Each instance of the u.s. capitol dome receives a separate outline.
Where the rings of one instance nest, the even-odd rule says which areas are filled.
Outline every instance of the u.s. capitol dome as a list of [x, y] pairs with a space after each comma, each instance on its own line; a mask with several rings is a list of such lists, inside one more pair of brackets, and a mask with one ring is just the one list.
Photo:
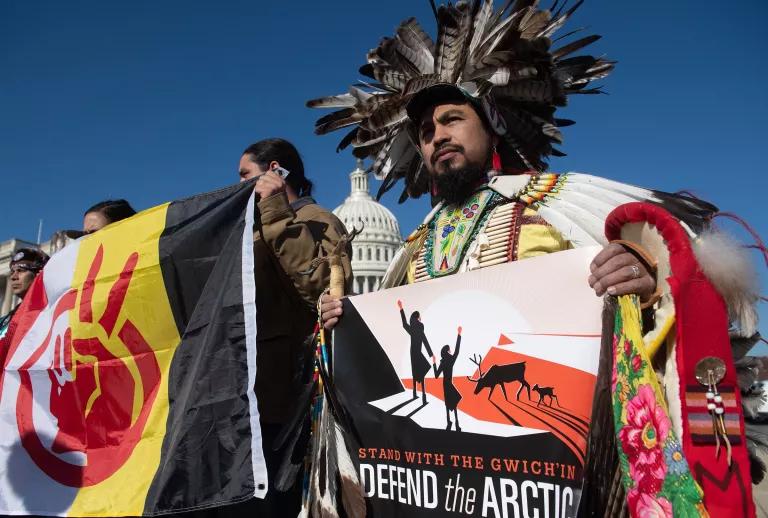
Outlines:
[[368, 175], [363, 166], [362, 160], [358, 160], [356, 169], [350, 173], [351, 187], [350, 195], [333, 212], [344, 224], [350, 233], [355, 228], [364, 230], [352, 242], [353, 257], [351, 262], [354, 276], [353, 290], [357, 293], [368, 293], [377, 289], [395, 253], [401, 244], [402, 240], [397, 219], [392, 212], [373, 198], [369, 192]]

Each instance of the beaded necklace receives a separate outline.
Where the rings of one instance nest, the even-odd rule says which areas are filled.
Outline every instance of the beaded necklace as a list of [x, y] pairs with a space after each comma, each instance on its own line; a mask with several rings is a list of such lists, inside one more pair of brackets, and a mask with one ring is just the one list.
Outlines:
[[425, 264], [429, 275], [433, 278], [453, 274], [461, 264], [468, 246], [485, 223], [492, 210], [504, 198], [487, 187], [477, 191], [462, 204], [443, 207], [436, 215], [429, 224], [429, 234], [425, 245]]

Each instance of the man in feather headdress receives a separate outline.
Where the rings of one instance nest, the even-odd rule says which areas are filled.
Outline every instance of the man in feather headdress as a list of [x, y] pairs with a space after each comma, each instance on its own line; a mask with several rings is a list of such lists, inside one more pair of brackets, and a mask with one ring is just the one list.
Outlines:
[[[668, 236], [652, 225], [625, 228], [613, 209], [643, 202], [639, 212], [652, 214], [659, 228], [667, 215], [682, 230], [676, 250], [693, 246], [702, 264], [688, 270], [706, 273], [719, 292], [715, 298], [728, 304], [734, 358], [730, 357], [727, 316], [720, 326], [728, 349], [718, 360], [735, 386], [734, 360], [740, 360], [757, 338], [755, 294], [748, 281], [727, 282], [703, 261], [707, 247], [702, 239], [717, 208], [694, 198], [644, 189], [588, 175], [546, 173], [545, 157], [562, 154], [552, 146], [563, 141], [558, 127], [573, 123], [555, 117], [556, 108], [565, 105], [568, 95], [600, 92], [589, 84], [609, 74], [615, 63], [601, 58], [572, 54], [600, 38], [590, 35], [553, 50], [551, 37], [582, 2], [569, 8], [557, 1], [550, 11], [539, 9], [535, 0], [519, 0], [495, 11], [491, 0], [437, 7], [437, 42], [433, 41], [413, 18], [403, 21], [393, 38], [385, 38], [369, 54], [361, 72], [376, 82], [353, 85], [348, 93], [309, 101], [308, 107], [339, 109], [317, 121], [318, 135], [353, 125], [338, 147], [353, 146], [355, 156], [373, 158], [372, 172], [383, 181], [379, 196], [403, 179], [405, 186], [400, 201], [430, 192], [434, 207], [395, 257], [381, 285], [385, 288], [426, 280], [576, 247], [602, 245], [602, 250], [594, 259], [588, 281], [598, 295], [637, 295], [643, 312], [645, 349], [660, 352], [655, 361], [665, 366], [666, 397], [673, 410], [685, 407], [686, 395], [678, 382], [694, 375], [681, 365], [682, 331], [688, 337], [695, 333], [679, 324], [675, 350], [675, 312], [691, 305], [669, 285], [672, 273]], [[599, 451], [615, 452], [615, 443], [599, 443], [597, 434], [615, 440], [617, 434], [598, 434], [595, 411], [590, 442], [591, 457], [582, 505], [584, 514], [602, 515], [615, 495], [609, 492], [618, 460], [601, 458]], [[667, 499], [626, 486], [627, 500], [632, 514], [642, 514], [642, 506], [650, 502], [666, 510]], [[726, 508], [729, 500], [750, 491], [730, 484], [731, 474], [722, 489], [733, 493], [722, 497], [703, 497], [710, 511]], [[321, 306], [324, 326], [330, 330], [342, 315], [341, 302], [326, 295]], [[690, 445], [679, 411], [671, 413], [672, 423], [698, 469], [701, 452]], [[744, 447], [722, 427], [723, 440], [733, 441], [736, 471], [749, 473]], [[690, 505], [705, 515], [700, 495], [691, 494]], [[731, 512], [754, 513], [750, 503]], [[606, 221], [615, 231], [610, 243], [606, 237]], [[732, 259], [740, 268], [746, 263], [738, 257]], [[698, 471], [696, 481], [704, 487], [702, 473]], [[625, 219], [641, 222], [634, 212]], [[685, 347], [688, 360], [693, 347]]]

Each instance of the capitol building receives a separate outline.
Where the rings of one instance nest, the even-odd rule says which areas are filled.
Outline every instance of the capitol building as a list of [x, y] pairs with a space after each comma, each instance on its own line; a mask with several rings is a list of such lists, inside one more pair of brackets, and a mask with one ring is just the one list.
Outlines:
[[362, 160], [358, 160], [356, 169], [350, 173], [351, 187], [350, 195], [333, 212], [344, 224], [350, 233], [355, 228], [363, 230], [352, 242], [353, 256], [351, 260], [354, 279], [353, 290], [356, 294], [366, 293], [377, 290], [390, 263], [402, 242], [397, 219], [391, 211], [373, 199], [369, 192], [368, 175], [364, 168]]

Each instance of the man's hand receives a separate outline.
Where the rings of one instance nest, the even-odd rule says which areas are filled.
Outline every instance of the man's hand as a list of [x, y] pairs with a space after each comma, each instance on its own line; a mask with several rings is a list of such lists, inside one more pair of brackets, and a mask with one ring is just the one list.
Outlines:
[[253, 190], [259, 195], [262, 200], [267, 198], [275, 194], [285, 191], [286, 184], [283, 178], [278, 174], [271, 170], [259, 176], [258, 176]]
[[321, 297], [321, 318], [324, 328], [329, 331], [333, 329], [343, 314], [342, 303], [340, 299], [332, 297], [330, 294], [325, 293]]
[[596, 295], [601, 296], [606, 293], [615, 296], [629, 294], [635, 294], [639, 296], [641, 301], [648, 300], [653, 294], [656, 288], [656, 281], [641, 262], [631, 253], [626, 251], [623, 246], [615, 243], [606, 245], [590, 264], [591, 274], [588, 280], [590, 285], [595, 291]]
[[403, 308], [403, 305], [401, 300], [397, 300], [397, 305], [400, 310], [404, 309]]

